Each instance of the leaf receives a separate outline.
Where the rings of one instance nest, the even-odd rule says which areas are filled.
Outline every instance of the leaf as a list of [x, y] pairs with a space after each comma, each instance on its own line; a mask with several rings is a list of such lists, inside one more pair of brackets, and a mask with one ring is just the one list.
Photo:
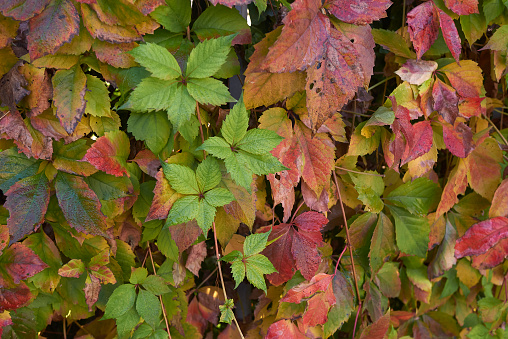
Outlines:
[[159, 300], [156, 296], [151, 293], [144, 290], [140, 289], [136, 302], [136, 309], [138, 313], [145, 321], [148, 324], [153, 328], [156, 328], [160, 321], [160, 318], [162, 311]]
[[157, 275], [151, 275], [146, 278], [142, 284], [143, 287], [149, 292], [155, 295], [160, 295], [171, 292], [170, 288], [166, 285], [166, 283], [162, 277]]
[[85, 111], [86, 101], [84, 100], [86, 88], [86, 77], [79, 65], [75, 65], [70, 70], [58, 70], [53, 77], [52, 80], [54, 94], [53, 98], [56, 109], [56, 114], [67, 133], [72, 134]]
[[196, 110], [196, 100], [190, 95], [186, 86], [178, 84], [175, 89], [176, 91], [171, 99], [167, 112], [169, 119], [173, 125], [174, 132], [181, 130], [181, 127], [189, 120]]
[[168, 180], [172, 188], [179, 193], [184, 194], [198, 194], [202, 192], [199, 187], [195, 172], [193, 170], [186, 166], [176, 164], [172, 164], [162, 163], [163, 167], [162, 168], [165, 176]]
[[98, 169], [106, 173], [117, 176], [121, 176], [128, 173], [126, 169], [126, 161], [130, 151], [130, 145], [126, 134], [122, 131], [113, 131], [109, 132], [106, 132], [104, 136], [98, 138], [83, 158], [83, 160], [88, 162]]
[[97, 172], [97, 169], [92, 165], [81, 161], [90, 147], [84, 139], [80, 139], [68, 144], [60, 143], [54, 143], [53, 166], [58, 170], [73, 174], [89, 176]]
[[362, 201], [366, 206], [366, 211], [375, 213], [379, 213], [383, 209], [384, 205], [380, 197], [383, 193], [384, 189], [384, 183], [381, 177], [372, 175], [367, 175], [370, 173], [375, 174], [375, 172], [367, 171], [366, 174], [360, 174], [350, 173], [351, 180], [354, 182], [355, 188], [358, 193], [358, 199]]
[[395, 72], [401, 79], [415, 85], [421, 85], [431, 77], [436, 70], [438, 65], [435, 61], [413, 60], [411, 59], [406, 61], [406, 62], [399, 70]]
[[[252, 39], [250, 27], [249, 27], [245, 18], [235, 9], [226, 7], [221, 5], [217, 5], [217, 1], [214, 0], [214, 6], [210, 6], [204, 11], [200, 15], [193, 24], [192, 29], [201, 41], [222, 36], [226, 36], [237, 33], [236, 37], [233, 39], [232, 44], [250, 44]], [[248, 0], [237, 0], [246, 3], [251, 2]]]
[[19, 243], [13, 243], [11, 246], [4, 250], [0, 257], [0, 285], [2, 289], [13, 288], [21, 282], [21, 281], [33, 276], [48, 267], [48, 265], [41, 261], [39, 257], [27, 246]]
[[496, 217], [475, 224], [468, 229], [464, 235], [457, 240], [455, 247], [455, 254], [456, 258], [461, 258], [465, 256], [470, 256], [482, 254], [489, 250], [500, 241], [508, 237], [508, 218], [502, 217]]
[[180, 32], [184, 32], [189, 25], [191, 20], [191, 5], [188, 1], [182, 0], [169, 0], [165, 2], [165, 5], [157, 7], [157, 8], [149, 14], [156, 20], [168, 30], [176, 33]]
[[48, 54], [54, 54], [65, 42], [70, 42], [75, 35], [79, 34], [79, 16], [74, 5], [69, 0], [64, 0], [57, 2], [52, 2], [47, 6], [43, 12], [30, 19], [29, 23], [30, 27], [30, 31], [27, 37], [28, 43], [28, 49], [31, 59], [33, 60]]
[[[268, 240], [279, 239], [266, 247], [262, 254], [266, 256], [272, 263], [278, 273], [273, 273], [267, 276], [268, 279], [272, 284], [277, 286], [289, 280], [293, 275], [296, 269], [300, 270], [303, 276], [309, 280], [314, 276], [321, 260], [320, 256], [317, 250], [317, 246], [321, 244], [322, 238], [320, 231], [326, 224], [327, 220], [322, 214], [315, 212], [305, 212], [300, 215], [290, 224], [280, 224], [273, 227]], [[259, 232], [267, 232], [271, 227], [264, 227]]]
[[183, 251], [191, 246], [202, 232], [201, 227], [200, 229], [195, 220], [191, 220], [191, 221], [169, 227], [169, 231], [173, 240], [175, 241], [179, 249], [179, 252], [182, 253]]
[[86, 74], [87, 80], [86, 84], [87, 90], [84, 98], [86, 101], [85, 113], [100, 117], [110, 117], [110, 102], [109, 93], [105, 83], [92, 75]]
[[231, 324], [232, 320], [233, 320], [234, 316], [232, 309], [234, 306], [233, 299], [227, 299], [225, 303], [223, 305], [219, 305], [219, 307], [221, 314], [220, 318], [220, 322], [224, 322], [230, 324]]
[[96, 194], [88, 186], [84, 180], [80, 177], [59, 172], [55, 179], [55, 185], [56, 195], [61, 209], [69, 225], [79, 231], [84, 233], [104, 236], [106, 228], [106, 218], [100, 210], [101, 206]]
[[220, 68], [225, 61], [229, 52], [233, 36], [228, 36], [226, 37], [222, 37], [215, 39], [206, 40], [202, 42], [192, 50], [189, 56], [185, 73], [186, 77], [203, 79], [214, 75]]
[[188, 80], [187, 87], [188, 92], [194, 99], [200, 103], [204, 104], [221, 105], [227, 102], [234, 102], [235, 100], [230, 94], [228, 89], [221, 81], [214, 79], [210, 78], [198, 79], [192, 78]]
[[430, 228], [427, 219], [415, 216], [411, 214], [402, 208], [393, 206], [389, 206], [389, 209], [395, 220], [395, 224], [397, 245], [401, 251], [407, 254], [422, 257], [426, 257], [429, 239]]
[[78, 278], [81, 274], [85, 272], [85, 266], [81, 259], [72, 259], [64, 265], [58, 270], [58, 274], [61, 276], [66, 277]]
[[321, 2], [314, 0], [297, 0], [292, 5], [292, 9], [283, 20], [284, 26], [281, 34], [275, 43], [271, 48], [266, 58], [262, 69], [275, 73], [288, 72], [293, 72], [297, 70], [304, 70], [323, 57], [325, 50], [322, 48], [325, 44], [330, 34], [330, 21], [320, 10]]
[[195, 275], [199, 277], [199, 272], [201, 268], [202, 261], [207, 257], [207, 248], [205, 242], [201, 242], [191, 247], [186, 263], [185, 267]]
[[438, 205], [436, 213], [436, 219], [448, 211], [459, 201], [457, 195], [465, 193], [467, 186], [467, 169], [465, 161], [459, 160], [458, 164], [454, 167], [450, 174], [448, 181], [445, 186]]
[[7, 224], [11, 237], [10, 242], [13, 243], [21, 239], [26, 235], [31, 233], [40, 226], [44, 219], [48, 206], [50, 195], [49, 181], [43, 171], [39, 174], [22, 179], [12, 186], [5, 194], [7, 198], [4, 206], [9, 210], [10, 215]]
[[263, 274], [270, 274], [276, 272], [276, 271], [272, 263], [263, 255], [259, 254], [255, 254], [245, 259], [245, 265], [246, 275], [249, 282], [254, 286], [262, 290], [267, 294], [267, 290]]
[[458, 98], [455, 90], [438, 79], [434, 84], [433, 88], [432, 93], [434, 100], [434, 110], [438, 111], [440, 115], [444, 118], [444, 120], [453, 125], [459, 113], [458, 108]]
[[492, 199], [492, 203], [489, 210], [489, 218], [502, 217], [508, 217], [508, 180], [506, 179], [501, 182], [501, 183], [497, 189]]
[[271, 324], [268, 328], [267, 333], [265, 339], [287, 338], [298, 339], [303, 339], [307, 337], [299, 331], [297, 326], [293, 324], [291, 320], [282, 319]]
[[339, 270], [335, 275], [332, 282], [332, 286], [336, 301], [336, 305], [332, 307], [328, 315], [328, 321], [325, 323], [323, 328], [325, 333], [333, 334], [337, 329], [341, 327], [344, 322], [348, 320], [354, 308], [354, 300], [353, 291], [351, 286], [342, 273]]
[[366, 327], [361, 334], [360, 339], [377, 338], [384, 338], [388, 331], [390, 327], [390, 312], [387, 312], [384, 316], [380, 318], [373, 323]]
[[395, 230], [393, 225], [389, 218], [384, 213], [380, 212], [379, 217], [372, 236], [369, 253], [370, 263], [373, 272], [377, 272], [390, 257], [398, 251], [395, 245]]
[[368, 1], [352, 0], [341, 1], [335, 0], [327, 0], [325, 3], [325, 7], [336, 17], [340, 20], [349, 23], [359, 25], [370, 24], [374, 21], [380, 20], [382, 18], [386, 17], [386, 10], [391, 6], [391, 1], [387, 0], [376, 1], [372, 0]]
[[386, 200], [392, 202], [397, 206], [406, 208], [410, 212], [417, 215], [423, 216], [427, 214], [437, 206], [439, 197], [441, 190], [439, 186], [427, 178], [418, 178], [413, 181], [405, 183], [394, 190], [386, 197]]
[[381, 29], [372, 29], [372, 33], [374, 41], [381, 46], [397, 55], [410, 59], [416, 58], [416, 54], [410, 50], [407, 43], [401, 35], [396, 33], [397, 32]]
[[12, 17], [16, 20], [23, 21], [27, 20], [43, 11], [50, 1], [50, 0], [37, 1], [23, 0], [14, 0], [16, 1], [3, 2], [0, 6], [0, 11], [2, 11], [3, 15]]
[[443, 122], [443, 139], [447, 148], [454, 155], [458, 157], [463, 158], [467, 157], [473, 150], [475, 146], [473, 140], [473, 134], [470, 127], [461, 122], [455, 121], [454, 126]]
[[157, 245], [162, 254], [173, 261], [179, 261], [179, 254], [178, 249], [175, 242], [172, 238], [167, 228], [163, 228], [160, 232], [157, 237]]
[[135, 286], [131, 284], [124, 284], [119, 286], [114, 290], [107, 303], [104, 315], [102, 319], [107, 319], [118, 318], [127, 313], [134, 305], [136, 299], [136, 295]]
[[269, 51], [269, 47], [275, 42], [280, 34], [282, 27], [280, 27], [266, 34], [264, 38], [254, 46], [255, 50], [250, 59], [250, 61], [245, 72], [244, 95], [245, 106], [249, 109], [261, 106], [269, 106], [290, 96], [299, 90], [303, 90], [305, 83], [305, 74], [299, 71], [290, 73], [272, 73], [261, 70], [265, 58]]
[[[155, 112], [139, 113], [132, 112], [129, 117], [127, 131], [133, 134], [136, 139], [145, 141], [148, 148], [155, 154], [157, 154], [161, 152], [168, 142], [168, 139], [171, 135], [172, 127], [165, 113], [156, 110]], [[151, 131], [148, 134], [147, 131]]]
[[497, 142], [491, 138], [487, 138], [484, 142], [476, 147], [469, 155], [466, 159], [467, 175], [467, 179], [469, 184], [474, 190], [485, 198], [491, 200], [494, 195], [495, 191], [501, 180], [500, 171], [500, 164], [502, 161], [502, 153]]
[[0, 152], [0, 190], [7, 192], [8, 189], [18, 181], [24, 178], [32, 176], [36, 174], [41, 162], [31, 158], [27, 158], [24, 154], [20, 154], [14, 147]]
[[164, 80], [172, 80], [177, 78], [182, 75], [180, 67], [174, 56], [165, 48], [152, 43], [147, 43], [137, 47], [130, 52], [138, 63], [152, 73], [153, 76]]
[[22, 283], [12, 288], [2, 288], [0, 296], [0, 311], [3, 311], [0, 314], [5, 314], [4, 310], [12, 310], [17, 309], [27, 304], [33, 297], [29, 289], [26, 284], [22, 282]]
[[244, 252], [244, 256], [247, 257], [260, 253], [261, 251], [265, 249], [268, 237], [270, 235], [270, 231], [264, 233], [252, 234], [246, 237], [245, 240], [243, 247]]
[[417, 54], [417, 59], [420, 59], [423, 54], [427, 51], [438, 37], [439, 29], [439, 20], [436, 8], [432, 2], [425, 2], [412, 9], [407, 15], [407, 21], [410, 37]]
[[247, 132], [249, 120], [248, 114], [245, 114], [245, 106], [243, 100], [239, 100], [239, 101], [232, 109], [226, 117], [222, 125], [221, 130], [222, 135], [225, 140], [231, 145], [235, 145], [243, 139]]
[[478, 1], [476, 0], [444, 0], [446, 7], [455, 13], [459, 15], [467, 15], [475, 13], [479, 13], [478, 10]]
[[461, 97], [466, 97], [470, 98], [479, 97], [481, 94], [482, 83], [483, 83], [482, 71], [476, 62], [469, 60], [461, 60], [460, 65], [457, 63], [451, 63], [440, 69], [447, 77], [453, 87]]
[[438, 9], [437, 12], [439, 19], [440, 25], [444, 40], [450, 51], [455, 60], [458, 62], [460, 57], [461, 49], [461, 41], [456, 27], [453, 20], [449, 15], [442, 11], [443, 10]]
[[169, 211], [176, 200], [181, 197], [181, 194], [177, 193], [170, 185], [168, 180], [164, 176], [163, 170], [161, 168], [157, 173], [156, 177], [157, 181], [154, 190], [154, 197], [151, 204], [150, 209], [146, 218], [145, 221], [148, 221], [156, 219], [163, 219], [167, 218]]
[[216, 207], [220, 207], [225, 205], [228, 204], [234, 200], [234, 197], [229, 190], [222, 188], [218, 187], [220, 188], [214, 188], [204, 194], [204, 198], [207, 203], [211, 206]]

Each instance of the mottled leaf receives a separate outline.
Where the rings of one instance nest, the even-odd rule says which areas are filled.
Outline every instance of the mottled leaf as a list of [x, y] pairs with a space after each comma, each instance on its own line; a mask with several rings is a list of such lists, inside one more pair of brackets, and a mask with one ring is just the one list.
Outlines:
[[369, 24], [382, 18], [386, 17], [386, 10], [391, 6], [391, 1], [387, 0], [372, 0], [368, 1], [354, 0], [348, 0], [344, 1], [336, 0], [327, 0], [325, 3], [325, 7], [335, 16], [340, 20], [348, 23], [360, 25]]
[[92, 146], [86, 153], [82, 160], [90, 163], [98, 169], [106, 173], [117, 176], [121, 176], [127, 173], [126, 167], [127, 165], [126, 161], [130, 151], [130, 144], [127, 135], [122, 131], [113, 131], [109, 132], [106, 132], [104, 136], [98, 138]]
[[409, 59], [399, 70], [395, 72], [402, 80], [411, 83], [409, 84], [421, 85], [427, 80], [431, 78], [432, 75], [439, 65], [434, 61], [415, 60]]

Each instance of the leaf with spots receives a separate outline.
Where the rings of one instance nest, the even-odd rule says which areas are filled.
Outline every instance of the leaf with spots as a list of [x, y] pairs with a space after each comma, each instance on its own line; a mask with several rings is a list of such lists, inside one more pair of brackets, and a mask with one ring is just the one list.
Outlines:
[[90, 149], [89, 148], [82, 160], [88, 162], [97, 168], [97, 169], [109, 174], [117, 176], [122, 176], [123, 174], [127, 174], [126, 163], [130, 150], [130, 145], [127, 135], [122, 131], [111, 131], [105, 133], [105, 135], [97, 139]]
[[0, 4], [0, 11], [6, 16], [11, 17], [17, 20], [23, 21], [27, 20], [43, 11], [46, 6], [50, 3], [50, 0], [15, 0], [13, 1], [3, 1]]
[[479, 13], [478, 8], [478, 0], [444, 0], [444, 3], [448, 9], [459, 15], [467, 15], [477, 13]]

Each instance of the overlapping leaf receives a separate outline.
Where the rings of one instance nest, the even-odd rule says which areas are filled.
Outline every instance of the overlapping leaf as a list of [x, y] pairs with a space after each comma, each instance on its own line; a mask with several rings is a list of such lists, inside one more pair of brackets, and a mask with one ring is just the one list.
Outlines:
[[117, 176], [122, 176], [123, 174], [127, 174], [126, 166], [126, 162], [130, 149], [129, 141], [126, 135], [123, 131], [113, 131], [109, 132], [106, 132], [105, 135], [97, 139], [90, 149], [89, 148], [82, 160], [88, 162], [100, 170], [106, 173]]

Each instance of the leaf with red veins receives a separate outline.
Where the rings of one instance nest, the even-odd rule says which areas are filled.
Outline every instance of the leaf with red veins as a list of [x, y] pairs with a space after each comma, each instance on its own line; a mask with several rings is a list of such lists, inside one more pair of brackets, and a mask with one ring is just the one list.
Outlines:
[[146, 149], [137, 153], [135, 157], [132, 161], [138, 164], [138, 165], [143, 172], [155, 178], [157, 176], [158, 170], [161, 166], [159, 158], [155, 155], [150, 150]]
[[181, 253], [192, 245], [196, 240], [202, 233], [201, 228], [197, 224], [197, 223], [194, 219], [188, 222], [176, 225], [170, 226], [168, 231], [171, 233], [171, 237], [175, 242], [179, 249], [180, 253]]
[[459, 15], [467, 15], [477, 13], [479, 13], [478, 8], [478, 0], [444, 0], [444, 3], [448, 9]]
[[332, 116], [355, 95], [357, 88], [363, 85], [364, 81], [364, 72], [362, 66], [358, 61], [359, 55], [352, 42], [348, 39], [339, 31], [332, 28], [328, 39], [325, 43], [325, 52], [322, 58], [315, 64], [307, 70], [306, 100], [310, 118], [313, 129], [317, 130], [326, 120]]
[[49, 182], [44, 172], [39, 174], [24, 178], [14, 184], [6, 193], [7, 199], [4, 206], [9, 210], [10, 214], [7, 224], [11, 238], [11, 244], [21, 239], [26, 235], [32, 233], [44, 220], [44, 216], [46, 213], [49, 202], [50, 194]]
[[371, 24], [374, 21], [376, 21], [386, 17], [386, 10], [391, 6], [392, 2], [388, 0], [327, 0], [324, 6], [326, 8], [336, 17], [340, 20], [349, 23], [359, 25]]
[[100, 283], [105, 284], [114, 284], [116, 283], [116, 279], [114, 276], [113, 272], [107, 266], [101, 265], [103, 266], [96, 265], [94, 268], [90, 267], [90, 277], [94, 277], [99, 280]]
[[[268, 280], [273, 284], [277, 286], [289, 280], [293, 275], [296, 269], [299, 269], [304, 277], [309, 280], [313, 277], [316, 272], [321, 261], [321, 258], [317, 250], [317, 246], [322, 244], [322, 235], [320, 231], [327, 223], [327, 219], [319, 213], [315, 212], [306, 212], [298, 216], [292, 224], [280, 224], [274, 227], [267, 241], [280, 237], [278, 240], [266, 247], [263, 253], [273, 264], [278, 273], [273, 273], [267, 276]], [[260, 232], [266, 232], [271, 228], [267, 226], [261, 229]]]
[[53, 2], [40, 14], [32, 18], [29, 22], [30, 30], [27, 37], [29, 54], [32, 61], [45, 55], [49, 54], [53, 54], [65, 43], [70, 42], [75, 35], [79, 34], [79, 25], [80, 21], [78, 12], [70, 0], [61, 0], [63, 1]]
[[321, 0], [297, 0], [292, 5], [292, 9], [283, 20], [284, 26], [281, 34], [275, 44], [271, 47], [264, 64], [263, 69], [274, 73], [291, 72], [298, 70], [305, 70], [321, 58], [325, 52], [324, 45], [330, 34], [330, 22], [326, 15], [321, 13]]
[[467, 170], [466, 165], [464, 160], [459, 159], [458, 163], [453, 169], [450, 174], [448, 181], [444, 188], [436, 213], [436, 220], [442, 215], [450, 210], [459, 200], [457, 196], [465, 193], [467, 186]]
[[85, 266], [81, 259], [71, 259], [71, 260], [61, 267], [58, 271], [58, 275], [65, 277], [74, 278], [78, 278], [81, 274], [85, 272]]
[[496, 217], [475, 224], [468, 229], [465, 234], [456, 241], [455, 250], [455, 257], [458, 259], [467, 256], [471, 256], [483, 254], [495, 246], [501, 240], [508, 238], [508, 218], [502, 217]]
[[410, 35], [410, 38], [416, 51], [418, 60], [427, 51], [438, 37], [439, 29], [439, 18], [435, 7], [432, 1], [428, 1], [423, 3], [416, 7], [407, 14], [408, 31]]
[[224, 5], [230, 8], [231, 8], [236, 5], [246, 5], [252, 2], [254, 0], [212, 0], [210, 1], [215, 7], [215, 5], [220, 4]]
[[395, 72], [402, 80], [414, 85], [420, 85], [432, 77], [434, 71], [436, 71], [438, 64], [434, 61], [417, 60], [409, 59], [400, 69]]
[[189, 255], [187, 259], [185, 267], [195, 275], [199, 277], [199, 272], [201, 268], [201, 264], [207, 255], [207, 250], [205, 242], [201, 242], [191, 247]]
[[296, 339], [303, 339], [307, 338], [298, 328], [291, 320], [284, 319], [278, 321], [274, 323], [269, 326], [266, 334], [265, 339], [277, 339], [281, 338]]
[[145, 221], [148, 221], [156, 219], [166, 219], [169, 212], [175, 201], [179, 199], [182, 195], [173, 190], [170, 185], [168, 180], [165, 177], [162, 168], [157, 172], [156, 178], [157, 180], [154, 190], [154, 197], [147, 216]]
[[444, 120], [453, 125], [459, 113], [458, 106], [458, 97], [455, 89], [449, 86], [443, 82], [441, 80], [437, 79], [434, 84], [433, 88], [432, 93], [434, 100], [434, 104], [433, 108], [444, 118]]
[[4, 16], [8, 16], [20, 21], [25, 21], [42, 12], [46, 6], [50, 3], [50, 0], [13, 0], [9, 1], [4, 1], [0, 2], [0, 10]]
[[481, 89], [483, 85], [483, 80], [482, 71], [476, 62], [469, 60], [461, 60], [460, 65], [457, 63], [452, 63], [445, 66], [438, 71], [443, 72], [450, 82], [453, 87], [461, 97], [468, 98], [478, 98], [481, 94]]
[[0, 257], [0, 288], [9, 288], [20, 283], [21, 281], [33, 276], [48, 267], [29, 247], [19, 243], [15, 243], [6, 249]]
[[467, 157], [473, 150], [475, 145], [473, 141], [473, 134], [471, 128], [462, 122], [455, 122], [454, 126], [445, 122], [441, 125], [443, 125], [443, 138], [446, 146], [449, 151], [454, 155], [458, 157], [463, 158]]
[[[3, 312], [5, 310], [14, 310], [23, 306], [29, 302], [33, 298], [29, 288], [22, 282], [21, 284], [17, 285], [12, 288], [6, 288], [0, 287], [0, 312]], [[0, 325], [2, 325], [1, 321]]]
[[456, 27], [452, 18], [447, 14], [443, 11], [437, 8], [437, 12], [442, 33], [446, 44], [451, 52], [452, 55], [457, 62], [459, 61], [459, 57], [461, 52], [461, 41]]
[[114, 131], [106, 132], [104, 136], [98, 138], [86, 154], [82, 160], [88, 162], [98, 169], [108, 174], [117, 176], [121, 176], [124, 174], [128, 174], [126, 167], [126, 161], [129, 155], [130, 149], [130, 145], [129, 140], [124, 131]]

